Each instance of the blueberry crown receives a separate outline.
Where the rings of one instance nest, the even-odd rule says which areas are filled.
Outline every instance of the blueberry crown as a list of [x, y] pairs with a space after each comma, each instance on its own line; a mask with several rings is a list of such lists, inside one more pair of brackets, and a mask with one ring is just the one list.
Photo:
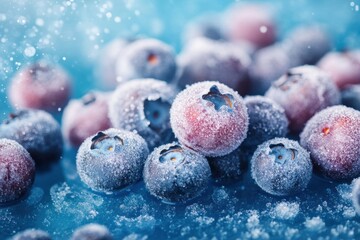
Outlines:
[[222, 106], [226, 106], [228, 109], [232, 109], [234, 104], [234, 97], [230, 94], [223, 94], [221, 93], [216, 85], [213, 85], [207, 94], [202, 95], [202, 99], [210, 102], [213, 104], [216, 111], [219, 111]]
[[159, 161], [162, 163], [171, 161], [175, 161], [179, 162], [183, 160], [185, 158], [183, 154], [183, 150], [179, 145], [176, 145], [172, 146], [168, 147], [170, 148], [164, 149], [160, 152], [160, 156]]

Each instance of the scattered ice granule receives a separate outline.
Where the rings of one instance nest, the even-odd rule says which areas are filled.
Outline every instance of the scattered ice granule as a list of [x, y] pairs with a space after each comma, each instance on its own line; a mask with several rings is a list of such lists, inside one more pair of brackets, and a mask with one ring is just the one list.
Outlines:
[[145, 214], [149, 212], [149, 206], [143, 197], [139, 194], [131, 194], [129, 195], [124, 197], [124, 199], [122, 203], [119, 207], [122, 214], [125, 214], [131, 216], [137, 216]]
[[299, 233], [299, 230], [297, 229], [291, 228], [287, 228], [285, 232], [285, 238], [288, 239], [294, 239], [296, 235], [300, 234]]
[[247, 228], [253, 228], [258, 226], [260, 222], [259, 220], [259, 216], [258, 211], [254, 210], [252, 210], [251, 212], [250, 210], [249, 217], [246, 224]]
[[36, 51], [36, 50], [33, 46], [30, 46], [26, 47], [24, 51], [24, 55], [28, 57], [33, 57], [35, 55]]
[[157, 222], [156, 219], [152, 216], [145, 214], [146, 215], [141, 215], [137, 217], [132, 218], [128, 218], [124, 216], [116, 216], [114, 221], [116, 225], [130, 232], [134, 232], [143, 231], [149, 232], [153, 230]]
[[348, 202], [350, 202], [352, 197], [352, 188], [353, 184], [349, 184], [343, 183], [345, 184], [338, 184], [340, 185], [336, 186], [336, 190], [337, 190], [341, 198]]
[[44, 22], [45, 23], [43, 19], [41, 18], [37, 18], [35, 21], [35, 23], [36, 25], [42, 27], [40, 26], [44, 26]]
[[33, 187], [31, 190], [30, 195], [27, 197], [26, 202], [29, 206], [34, 206], [38, 204], [42, 199], [44, 195], [44, 190], [42, 188], [38, 187]]
[[324, 228], [325, 226], [325, 224], [323, 220], [318, 216], [317, 217], [309, 218], [305, 220], [304, 224], [307, 229], [311, 231], [318, 231]]
[[121, 17], [117, 16], [115, 17], [114, 18], [114, 22], [116, 23], [120, 23], [121, 21]]
[[56, 211], [63, 214], [73, 216], [76, 220], [80, 222], [84, 219], [92, 219], [98, 215], [97, 208], [103, 204], [103, 198], [97, 194], [90, 193], [84, 190], [74, 189], [70, 188], [68, 184], [65, 182], [62, 184], [56, 184], [50, 188], [50, 196]]
[[214, 218], [205, 216], [201, 216], [199, 217], [198, 217], [194, 220], [198, 223], [199, 223], [200, 226], [207, 226], [212, 224], [215, 220]]
[[195, 204], [190, 205], [185, 208], [185, 216], [191, 219], [197, 217], [206, 215], [207, 212], [204, 206], [198, 203], [193, 203]]
[[298, 214], [300, 209], [299, 204], [300, 203], [294, 202], [293, 203], [284, 201], [279, 203], [275, 206], [274, 211], [276, 217], [280, 219], [284, 219], [286, 220], [295, 218]]
[[147, 240], [149, 237], [147, 235], [143, 235], [134, 233], [132, 233], [128, 235], [123, 238], [123, 240]]
[[5, 14], [0, 14], [0, 21], [5, 21], [7, 18]]
[[25, 25], [27, 23], [27, 19], [23, 16], [19, 16], [17, 20], [17, 23], [21, 25]]
[[350, 207], [344, 206], [343, 209], [343, 217], [348, 219], [350, 218], [354, 218], [356, 216], [356, 212], [354, 207]]
[[212, 199], [215, 204], [222, 205], [227, 203], [228, 201], [229, 203], [229, 195], [225, 189], [223, 188], [218, 188], [213, 190]]

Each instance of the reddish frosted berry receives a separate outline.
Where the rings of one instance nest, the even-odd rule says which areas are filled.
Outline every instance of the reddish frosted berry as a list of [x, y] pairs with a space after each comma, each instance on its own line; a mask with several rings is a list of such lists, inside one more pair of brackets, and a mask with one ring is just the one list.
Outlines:
[[245, 87], [244, 85], [247, 75], [247, 70], [250, 63], [250, 59], [246, 51], [240, 46], [228, 43], [215, 41], [203, 38], [197, 38], [190, 43], [184, 50], [179, 57], [179, 64], [182, 69], [178, 84], [183, 88], [188, 85], [198, 82], [207, 81], [217, 81], [226, 85], [234, 89], [240, 89]]
[[208, 163], [205, 157], [191, 150], [184, 147], [177, 143], [173, 143], [169, 144], [163, 145], [154, 150], [147, 159], [144, 168], [144, 173], [143, 175], [146, 188], [151, 194], [160, 199], [167, 202], [184, 202], [195, 197], [200, 195], [206, 188], [210, 179], [211, 171]]
[[345, 52], [341, 53], [335, 52], [330, 52], [322, 58], [318, 64], [319, 68], [320, 68], [329, 74], [335, 83], [340, 89], [344, 89], [346, 86], [354, 84], [360, 84], [360, 56], [356, 56], [356, 52]]
[[70, 79], [66, 72], [59, 66], [54, 66], [44, 61], [40, 61], [21, 70], [14, 78], [11, 83], [9, 93], [10, 101], [13, 106], [17, 108], [31, 108], [40, 109], [48, 111], [58, 111], [58, 109], [64, 107], [70, 98], [71, 84]]
[[170, 119], [172, 128], [175, 135], [182, 144], [206, 156], [223, 156], [230, 153], [238, 147], [245, 138], [248, 128], [248, 116], [245, 105], [241, 96], [236, 92], [225, 85], [218, 82], [205, 81], [191, 85], [177, 95], [170, 110]]
[[316, 67], [307, 65], [290, 69], [287, 73], [277, 80], [272, 85], [265, 95], [276, 102], [284, 108], [289, 121], [289, 127], [292, 132], [296, 133], [301, 131], [308, 120], [317, 112], [329, 106], [339, 104], [340, 100], [340, 95], [339, 91], [327, 74]]
[[316, 169], [325, 176], [334, 179], [351, 179], [360, 176], [360, 112], [351, 108], [343, 106], [333, 106], [321, 111], [309, 120], [300, 136], [301, 145], [310, 152], [312, 160]]
[[174, 88], [163, 81], [152, 79], [137, 79], [125, 83], [119, 86], [113, 94], [109, 103], [109, 117], [114, 127], [134, 131], [134, 130], [146, 140], [150, 149], [163, 143], [167, 143], [172, 140], [173, 136], [170, 125], [169, 113], [170, 107], [177, 93]]
[[22, 196], [29, 191], [33, 183], [35, 175], [35, 164], [29, 153], [19, 144], [12, 140], [2, 138], [0, 141], [0, 203], [9, 202], [18, 199]]
[[272, 139], [276, 137], [283, 137], [287, 134], [288, 128], [288, 121], [286, 116], [285, 111], [282, 107], [275, 102], [268, 98], [260, 96], [249, 96], [244, 99], [247, 110], [249, 117], [249, 129], [247, 134], [247, 138], [243, 142], [242, 146], [249, 147], [255, 147], [264, 142], [268, 140]]
[[258, 4], [249, 4], [247, 5], [244, 4], [240, 5], [236, 5], [229, 10], [227, 18], [228, 32], [229, 38], [234, 41], [243, 40], [249, 41], [258, 47], [264, 47], [273, 43], [276, 39], [276, 28], [274, 20], [272, 14], [267, 6]]
[[297, 193], [305, 189], [310, 181], [312, 174], [312, 166], [309, 153], [298, 144], [298, 142], [283, 138], [276, 138], [259, 145], [251, 160], [251, 173], [253, 178], [259, 186], [261, 188], [270, 194], [282, 196]]
[[90, 92], [80, 99], [76, 100], [71, 100], [67, 106], [64, 111], [62, 123], [62, 131], [64, 136], [70, 144], [77, 147], [88, 137], [102, 130], [106, 130], [112, 126], [108, 117], [108, 101], [110, 97], [110, 93], [94, 92]]
[[77, 154], [76, 160], [77, 170], [81, 180], [93, 190], [105, 192], [111, 192], [136, 182], [141, 179], [144, 164], [149, 152], [147, 145], [144, 139], [135, 133], [118, 129], [111, 128], [109, 129], [98, 133], [86, 139], [80, 147]]

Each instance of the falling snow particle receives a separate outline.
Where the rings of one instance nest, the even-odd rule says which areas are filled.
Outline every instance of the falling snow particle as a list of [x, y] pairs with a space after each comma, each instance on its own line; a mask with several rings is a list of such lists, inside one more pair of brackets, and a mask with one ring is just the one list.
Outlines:
[[268, 30], [266, 26], [261, 26], [260, 29], [259, 29], [261, 33], [266, 33]]
[[24, 51], [24, 55], [28, 57], [33, 57], [35, 55], [36, 51], [36, 50], [33, 46], [30, 46], [26, 47]]

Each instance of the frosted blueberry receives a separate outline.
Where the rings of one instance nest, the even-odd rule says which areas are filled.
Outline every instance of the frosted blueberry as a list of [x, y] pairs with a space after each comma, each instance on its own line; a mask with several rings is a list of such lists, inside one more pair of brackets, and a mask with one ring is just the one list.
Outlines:
[[134, 130], [146, 140], [150, 149], [152, 149], [160, 144], [172, 141], [173, 136], [170, 125], [169, 114], [170, 107], [177, 92], [173, 87], [162, 81], [153, 79], [138, 79], [127, 82], [121, 85], [116, 89], [111, 98], [109, 104], [109, 117], [114, 127], [134, 131]]
[[172, 48], [166, 44], [156, 39], [141, 39], [129, 44], [122, 55], [117, 59], [116, 68], [117, 77], [120, 82], [134, 79], [145, 78], [154, 78], [168, 82], [172, 81], [175, 75], [177, 68], [175, 54]]
[[10, 202], [19, 198], [29, 191], [33, 183], [35, 175], [35, 164], [29, 153], [19, 144], [13, 140], [5, 139], [0, 139], [0, 204], [3, 203]]
[[20, 232], [15, 235], [10, 239], [12, 240], [50, 240], [52, 239], [48, 233], [42, 230], [34, 229], [27, 229], [27, 230]]
[[311, 178], [312, 172], [312, 166], [309, 153], [296, 142], [285, 138], [275, 138], [260, 145], [255, 152], [251, 160], [251, 174], [258, 186], [268, 193], [280, 196], [294, 194], [304, 190], [307, 186]]
[[288, 126], [288, 121], [283, 108], [275, 102], [268, 98], [260, 96], [247, 96], [244, 100], [247, 110], [249, 117], [249, 129], [247, 134], [247, 138], [243, 142], [242, 146], [249, 147], [255, 147], [264, 142], [268, 140], [272, 139], [276, 137], [283, 137], [287, 134]]
[[351, 108], [343, 106], [333, 106], [321, 111], [309, 120], [300, 136], [300, 142], [302, 146], [310, 152], [315, 169], [325, 176], [334, 179], [340, 180], [356, 178], [360, 176], [360, 112]]
[[174, 143], [163, 145], [157, 148], [150, 154], [145, 163], [143, 176], [146, 188], [152, 195], [166, 202], [184, 202], [201, 194], [207, 186], [209, 179], [210, 181], [211, 171], [209, 165], [205, 157], [174, 142]]
[[6, 138], [14, 140], [21, 144], [30, 154], [38, 166], [45, 166], [52, 162], [56, 161], [61, 157], [63, 148], [63, 141], [60, 126], [50, 114], [44, 111], [40, 110], [23, 109], [10, 114], [8, 118], [0, 126], [0, 138]]
[[173, 131], [178, 139], [180, 143], [204, 155], [213, 157], [226, 155], [238, 148], [241, 143], [245, 139], [248, 128], [248, 116], [245, 105], [241, 96], [236, 92], [225, 85], [218, 82], [205, 81], [191, 85], [177, 95], [170, 110], [170, 120]]
[[76, 164], [78, 173], [82, 181], [92, 189], [98, 191], [107, 192], [111, 192], [136, 182], [141, 179], [144, 163], [149, 153], [146, 142], [138, 134], [124, 130], [112, 128], [98, 133], [86, 139], [80, 147], [76, 157]]

